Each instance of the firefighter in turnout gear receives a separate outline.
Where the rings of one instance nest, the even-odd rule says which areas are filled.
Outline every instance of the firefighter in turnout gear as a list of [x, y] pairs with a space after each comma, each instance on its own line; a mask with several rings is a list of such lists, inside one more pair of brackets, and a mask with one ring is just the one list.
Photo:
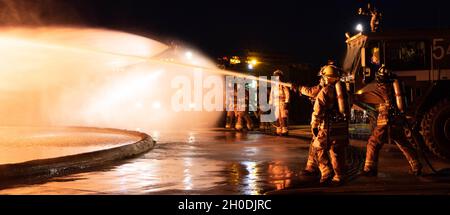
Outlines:
[[405, 132], [405, 120], [402, 97], [400, 87], [398, 82], [388, 70], [383, 66], [377, 71], [377, 87], [375, 91], [369, 92], [374, 96], [379, 97], [379, 101], [384, 101], [384, 102], [377, 104], [378, 111], [377, 126], [373, 131], [368, 141], [365, 164], [364, 169], [361, 175], [366, 176], [376, 176], [378, 171], [377, 167], [378, 163], [379, 152], [384, 144], [392, 139], [406, 158], [410, 166], [410, 173], [416, 175], [420, 175], [423, 167], [418, 159], [418, 156], [411, 143], [407, 139]]
[[234, 128], [235, 124], [234, 123], [236, 118], [237, 118], [236, 114], [237, 108], [237, 91], [235, 87], [231, 88], [232, 87], [228, 88], [228, 92], [226, 94], [226, 103], [227, 107], [226, 112], [227, 110], [226, 117], [226, 126], [225, 126], [227, 129]]
[[[270, 93], [269, 104], [274, 107], [276, 119], [276, 131], [277, 135], [288, 135], [288, 105], [290, 100], [290, 96], [289, 87], [279, 84], [272, 88]], [[274, 76], [278, 76], [280, 82], [284, 82], [284, 73], [280, 70], [276, 70], [273, 74]]]
[[316, 147], [317, 159], [321, 176], [320, 183], [326, 183], [330, 182], [333, 184], [338, 185], [342, 183], [345, 178], [345, 148], [349, 145], [348, 126], [348, 119], [349, 114], [348, 97], [345, 86], [340, 80], [339, 69], [332, 65], [328, 65], [323, 68], [322, 73], [324, 81], [324, 85], [317, 96], [314, 104], [311, 122], [311, 129], [314, 136], [313, 147]]
[[229, 110], [228, 112], [227, 110], [226, 120], [226, 124], [225, 128], [229, 129], [233, 127], [233, 123], [235, 119], [235, 111], [233, 110]]
[[[309, 150], [308, 157], [305, 169], [301, 172], [301, 175], [306, 176], [313, 176], [317, 174], [318, 172], [318, 166], [316, 158], [316, 149], [312, 144], [314, 140], [314, 135], [313, 135], [311, 144], [310, 145]], [[301, 96], [302, 95], [307, 96], [310, 100], [314, 102], [317, 96], [323, 87], [323, 78], [321, 78], [319, 84], [315, 86], [311, 87], [301, 86], [295, 87], [294, 91], [298, 90]]]
[[244, 128], [244, 122], [247, 130], [253, 130], [253, 124], [251, 118], [249, 114], [249, 92], [246, 86], [238, 84], [238, 88], [240, 87], [244, 87], [245, 92], [245, 96], [242, 98], [239, 97], [237, 91], [235, 94], [237, 97], [237, 102], [236, 107], [237, 105], [236, 116], [237, 120], [236, 121], [235, 129], [238, 131], [242, 131]]
[[378, 32], [380, 29], [380, 24], [382, 16], [382, 13], [378, 11], [378, 9], [374, 7], [369, 3], [368, 2], [367, 9], [359, 8], [358, 11], [358, 15], [369, 16], [370, 18], [370, 22], [371, 32]]
[[[316, 155], [316, 149], [312, 144], [314, 140], [315, 136], [313, 134], [312, 141], [309, 148], [308, 158], [306, 164], [306, 166], [304, 170], [302, 170], [300, 174], [304, 176], [314, 176], [318, 174], [318, 167]], [[318, 94], [323, 87], [324, 85], [324, 79], [320, 77], [320, 81], [318, 85], [312, 87], [300, 86], [296, 87], [295, 85], [294, 90], [296, 93], [297, 89], [301, 96], [302, 95], [306, 96], [313, 102], [314, 102]], [[328, 60], [327, 66], [328, 65], [334, 65], [335, 60]], [[318, 76], [322, 76], [322, 72], [324, 71], [325, 66], [323, 66], [320, 71], [318, 75]]]

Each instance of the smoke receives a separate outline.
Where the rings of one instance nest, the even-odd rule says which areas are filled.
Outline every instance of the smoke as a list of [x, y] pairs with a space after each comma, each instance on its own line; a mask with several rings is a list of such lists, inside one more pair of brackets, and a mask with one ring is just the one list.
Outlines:
[[[163, 128], [179, 128], [206, 127], [215, 125], [222, 112], [174, 112], [171, 107], [171, 99], [177, 89], [171, 89], [171, 80], [181, 76], [193, 80], [194, 74], [199, 71], [197, 66], [213, 68], [214, 64], [194, 51], [187, 52], [182, 46], [175, 50], [157, 41], [126, 33], [106, 30], [85, 28], [51, 27], [29, 28], [10, 27], [0, 29], [0, 111], [0, 126], [16, 125], [79, 126], [108, 127], [148, 131]], [[177, 62], [197, 65], [195, 66], [179, 66]], [[213, 75], [205, 73], [205, 77]]]
[[83, 21], [75, 7], [73, 5], [69, 5], [67, 1], [55, 0], [0, 0], [0, 25], [15, 26], [19, 25], [34, 26], [40, 26], [54, 24], [79, 24]]

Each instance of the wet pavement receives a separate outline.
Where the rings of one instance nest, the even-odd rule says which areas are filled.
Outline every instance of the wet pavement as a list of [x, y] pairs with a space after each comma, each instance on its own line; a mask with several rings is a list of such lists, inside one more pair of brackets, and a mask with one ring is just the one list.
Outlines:
[[[358, 146], [361, 142], [352, 141], [352, 145], [358, 145], [349, 149], [349, 164], [352, 176], [350, 181], [342, 187], [325, 188], [316, 186], [312, 179], [307, 180], [300, 178], [298, 174], [305, 164], [309, 142], [308, 138], [282, 137], [270, 136], [256, 132], [240, 133], [219, 129], [215, 130], [182, 131], [172, 132], [149, 132], [157, 141], [155, 148], [142, 156], [83, 173], [77, 173], [51, 178], [31, 179], [27, 181], [14, 184], [3, 185], [0, 194], [249, 194], [247, 195], [270, 193], [278, 194], [337, 193], [359, 193], [375, 194], [382, 193], [435, 194], [450, 194], [450, 180], [446, 177], [437, 179], [428, 177], [418, 178], [407, 175], [407, 164], [395, 148], [385, 146], [380, 161], [380, 174], [378, 178], [361, 178], [355, 176], [363, 162], [363, 148]], [[438, 161], [434, 161], [438, 168], [450, 167], [449, 163]]]

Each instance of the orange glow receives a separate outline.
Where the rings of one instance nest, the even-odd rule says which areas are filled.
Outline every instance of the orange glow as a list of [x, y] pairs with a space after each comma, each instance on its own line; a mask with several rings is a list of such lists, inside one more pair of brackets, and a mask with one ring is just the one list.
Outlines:
[[193, 78], [195, 71], [201, 71], [205, 78], [212, 75], [227, 75], [271, 82], [270, 80], [261, 80], [257, 77], [216, 68], [214, 63], [190, 50], [178, 50], [182, 47], [171, 48], [157, 41], [127, 33], [99, 29], [56, 27], [34, 28], [0, 28], [0, 50], [2, 54], [0, 58], [0, 125], [79, 126], [108, 127], [146, 131], [174, 126], [178, 128], [207, 127], [213, 126], [220, 117], [221, 112], [175, 113], [171, 108], [171, 98], [177, 89], [171, 89], [170, 84], [173, 79], [181, 75]]
[[[174, 92], [170, 87], [171, 80], [178, 75], [192, 77], [197, 68], [216, 68], [210, 60], [193, 52], [173, 50], [160, 42], [136, 35], [120, 32], [99, 29], [62, 27], [20, 28], [0, 28], [0, 109], [0, 125], [79, 126], [110, 127], [135, 130], [137, 127], [145, 132], [155, 128], [163, 128], [173, 126], [182, 127], [213, 126], [220, 116], [220, 112], [192, 114], [180, 113], [176, 114], [171, 111], [170, 99]], [[167, 62], [162, 59], [172, 59]]]
[[268, 171], [270, 178], [270, 183], [274, 185], [276, 185], [275, 186], [277, 190], [284, 189], [290, 186], [291, 184], [291, 178], [293, 174], [293, 173], [285, 163], [281, 161], [276, 161], [270, 164], [269, 163]]

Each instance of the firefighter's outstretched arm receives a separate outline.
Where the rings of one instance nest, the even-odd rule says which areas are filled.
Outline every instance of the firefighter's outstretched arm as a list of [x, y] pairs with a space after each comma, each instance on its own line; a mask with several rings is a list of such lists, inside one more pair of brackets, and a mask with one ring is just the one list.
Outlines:
[[299, 86], [299, 93], [302, 95], [309, 96], [307, 97], [315, 98], [319, 93], [321, 89], [321, 86], [319, 85], [317, 85], [313, 87]]

